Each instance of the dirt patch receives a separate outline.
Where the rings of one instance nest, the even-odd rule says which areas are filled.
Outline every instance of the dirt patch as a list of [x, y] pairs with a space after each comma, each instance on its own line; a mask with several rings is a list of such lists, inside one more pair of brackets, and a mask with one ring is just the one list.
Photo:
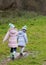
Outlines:
[[43, 61], [43, 65], [46, 65], [46, 59], [44, 60]]
[[[15, 60], [18, 59], [25, 57], [28, 57], [30, 55], [33, 57], [31, 58], [35, 58], [38, 53], [39, 52], [32, 51], [34, 52], [31, 52], [27, 51], [29, 52], [24, 52], [22, 57], [21, 55], [20, 57], [20, 53], [17, 52], [15, 56]], [[9, 57], [11, 56], [5, 58], [1, 61], [0, 65], [8, 65], [6, 64], [12, 60], [12, 59]]]

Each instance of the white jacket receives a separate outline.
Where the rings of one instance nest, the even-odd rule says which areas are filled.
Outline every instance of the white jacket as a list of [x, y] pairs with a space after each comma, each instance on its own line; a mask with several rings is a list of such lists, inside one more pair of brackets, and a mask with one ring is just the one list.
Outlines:
[[18, 46], [26, 46], [26, 43], [28, 43], [27, 34], [22, 31], [19, 31], [18, 34], [18, 39], [17, 37], [18, 41]]

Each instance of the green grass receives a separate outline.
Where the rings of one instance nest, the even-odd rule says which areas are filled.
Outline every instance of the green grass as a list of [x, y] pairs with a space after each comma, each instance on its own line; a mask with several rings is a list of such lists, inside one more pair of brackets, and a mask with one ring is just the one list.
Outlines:
[[20, 59], [13, 61], [9, 62], [8, 65], [42, 65], [44, 59], [46, 59], [46, 16], [40, 16], [42, 15], [31, 17], [31, 14], [30, 17], [27, 13], [27, 15], [25, 15], [18, 17], [20, 16], [10, 17], [1, 17], [0, 23], [1, 21], [0, 25], [1, 23], [0, 28], [0, 63], [1, 61], [1, 60], [8, 56], [10, 52], [9, 53], [10, 47], [9, 49], [8, 44], [6, 41], [3, 45], [2, 42], [2, 41], [8, 29], [9, 28], [8, 23], [11, 22], [14, 24], [15, 24], [15, 26], [19, 29], [21, 29], [23, 25], [27, 25], [27, 31], [28, 39], [29, 39], [28, 43], [26, 47], [26, 50], [31, 51], [38, 51], [39, 52], [34, 59], [32, 56], [33, 55], [29, 55], [28, 57]]

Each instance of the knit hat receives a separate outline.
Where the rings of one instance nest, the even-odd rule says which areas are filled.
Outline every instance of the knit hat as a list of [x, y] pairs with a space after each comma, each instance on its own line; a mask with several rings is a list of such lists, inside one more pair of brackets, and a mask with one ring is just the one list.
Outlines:
[[22, 31], [23, 29], [26, 30], [27, 30], [27, 26], [26, 25], [22, 27]]
[[15, 27], [14, 24], [10, 23], [9, 24], [10, 28], [14, 28]]

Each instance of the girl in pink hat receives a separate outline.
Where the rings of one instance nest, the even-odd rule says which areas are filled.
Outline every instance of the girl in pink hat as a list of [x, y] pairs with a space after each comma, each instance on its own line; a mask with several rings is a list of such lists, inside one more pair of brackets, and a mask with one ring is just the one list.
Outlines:
[[4, 42], [8, 40], [8, 46], [12, 49], [10, 50], [11, 54], [10, 54], [12, 59], [14, 59], [14, 56], [16, 52], [17, 46], [18, 48], [17, 39], [18, 31], [12, 23], [9, 24], [10, 28], [6, 34], [3, 40], [3, 42]]

